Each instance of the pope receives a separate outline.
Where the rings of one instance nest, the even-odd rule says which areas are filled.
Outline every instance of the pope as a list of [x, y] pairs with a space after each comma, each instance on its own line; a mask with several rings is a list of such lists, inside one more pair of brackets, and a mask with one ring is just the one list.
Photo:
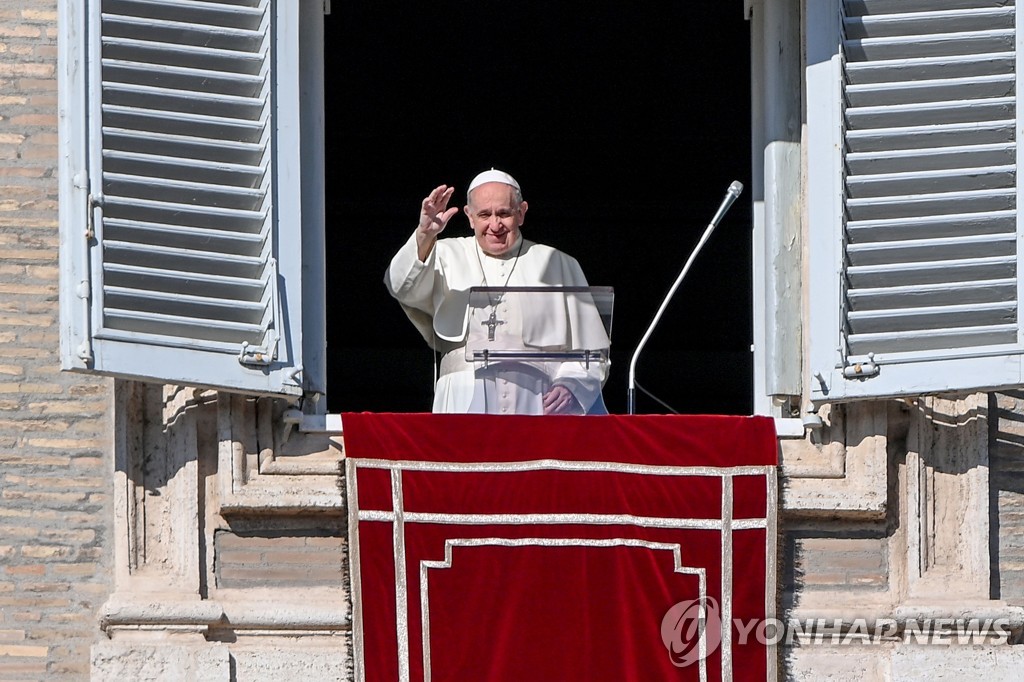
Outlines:
[[[433, 408], [433, 412], [515, 414], [582, 414], [604, 412], [601, 387], [607, 376], [607, 363], [558, 362], [551, 368], [540, 369], [528, 363], [492, 371], [467, 361], [465, 352], [469, 327], [470, 287], [564, 286], [587, 287], [587, 281], [577, 260], [559, 250], [524, 239], [521, 231], [528, 208], [518, 182], [508, 173], [493, 169], [478, 174], [469, 185], [464, 211], [474, 235], [439, 239], [459, 208], [450, 205], [455, 187], [440, 184], [422, 200], [418, 226], [393, 258], [385, 276], [386, 286], [429, 345], [442, 355]], [[566, 336], [567, 324], [550, 305], [526, 310], [500, 295], [491, 299], [491, 318], [483, 323], [493, 341], [497, 326], [505, 336], [518, 335], [528, 347], [547, 347], [552, 336]]]

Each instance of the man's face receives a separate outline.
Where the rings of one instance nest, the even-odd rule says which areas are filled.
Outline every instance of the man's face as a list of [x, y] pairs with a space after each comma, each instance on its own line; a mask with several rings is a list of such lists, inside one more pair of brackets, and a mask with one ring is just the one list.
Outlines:
[[528, 207], [526, 201], [516, 204], [514, 190], [511, 186], [497, 182], [482, 184], [470, 193], [469, 203], [464, 210], [468, 217], [476, 239], [482, 250], [488, 255], [499, 256], [509, 251], [517, 239]]

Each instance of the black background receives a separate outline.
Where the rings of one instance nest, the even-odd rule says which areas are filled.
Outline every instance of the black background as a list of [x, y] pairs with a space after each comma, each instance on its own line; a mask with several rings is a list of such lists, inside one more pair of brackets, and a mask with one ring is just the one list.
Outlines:
[[[612, 413], [626, 412], [626, 373], [633, 350], [733, 180], [749, 185], [751, 161], [749, 31], [739, 0], [694, 2], [444, 0], [429, 2], [336, 0], [326, 21], [328, 322], [328, 407], [330, 411], [430, 411], [433, 355], [381, 283], [390, 258], [415, 228], [421, 199], [439, 183], [455, 185], [458, 207], [464, 205], [466, 185], [476, 173], [494, 166], [516, 176], [531, 207], [523, 231], [531, 239], [557, 247], [579, 259], [592, 285], [613, 285], [616, 295], [611, 377], [603, 393]], [[681, 413], [751, 413], [750, 191], [737, 201], [695, 263], [638, 363], [638, 382]], [[460, 213], [448, 226], [448, 236], [469, 235], [468, 223]], [[667, 410], [641, 394], [637, 412], [659, 413]]]

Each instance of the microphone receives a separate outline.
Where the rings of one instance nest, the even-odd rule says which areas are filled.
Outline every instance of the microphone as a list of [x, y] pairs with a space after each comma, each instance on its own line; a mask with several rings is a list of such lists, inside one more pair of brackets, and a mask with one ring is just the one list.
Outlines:
[[742, 192], [744, 187], [740, 181], [733, 181], [727, 189], [726, 196], [692, 252], [688, 258], [683, 268], [666, 296], [633, 354], [629, 367], [627, 400], [628, 414], [634, 414], [635, 406], [635, 370], [638, 357], [659, 321], [672, 297], [690, 268], [696, 257], [722, 218]]
[[733, 181], [728, 188], [725, 198], [713, 218], [710, 224], [717, 225], [731, 206], [740, 195], [744, 188], [743, 184], [739, 181]]

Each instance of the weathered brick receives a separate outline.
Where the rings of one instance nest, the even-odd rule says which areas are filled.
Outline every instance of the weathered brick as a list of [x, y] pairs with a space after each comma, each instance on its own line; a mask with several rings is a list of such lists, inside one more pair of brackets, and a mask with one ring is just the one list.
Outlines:
[[8, 566], [3, 569], [7, 574], [17, 576], [40, 576], [45, 574], [47, 568], [43, 565], [23, 565], [19, 566]]
[[20, 14], [21, 18], [34, 21], [51, 22], [55, 22], [57, 19], [57, 12], [54, 10], [30, 9], [26, 8], [21, 10]]
[[0, 597], [0, 605], [15, 607], [34, 607], [39, 609], [43, 609], [52, 607], [63, 608], [69, 604], [68, 600], [63, 598], [43, 598], [37, 595], [21, 595], [12, 597]]
[[57, 420], [33, 419], [20, 419], [18, 420], [0, 420], [0, 430], [13, 430], [43, 432], [65, 432], [69, 427], [69, 423]]
[[16, 283], [0, 283], [0, 293], [13, 295], [32, 296], [51, 296], [57, 293], [58, 289], [55, 285], [32, 284]]
[[0, 498], [10, 501], [22, 500], [44, 504], [72, 504], [78, 502], [82, 502], [87, 499], [87, 495], [83, 493], [63, 493], [32, 491], [21, 491], [5, 490], [0, 493]]
[[63, 388], [58, 384], [45, 384], [41, 383], [37, 384], [26, 382], [10, 383], [12, 382], [0, 382], [0, 393], [34, 393], [38, 394], [45, 393], [59, 394]]
[[58, 124], [56, 114], [23, 114], [16, 116], [10, 118], [10, 124], [17, 126], [43, 126], [54, 127]]
[[109, 405], [109, 401], [105, 400], [81, 401], [74, 401], [67, 400], [63, 401], [30, 402], [25, 406], [30, 412], [43, 415], [63, 415], [90, 416], [103, 414]]
[[91, 563], [71, 563], [69, 564], [60, 564], [53, 567], [51, 572], [56, 576], [65, 576], [77, 578], [85, 577], [95, 575], [99, 573], [101, 569], [97, 564]]
[[7, 617], [10, 622], [40, 622], [42, 619], [42, 614], [37, 611], [14, 611], [9, 613]]
[[[27, 539], [36, 538], [39, 533], [39, 529], [32, 526], [27, 525], [22, 527], [10, 526], [0, 526], [0, 532], [7, 542], [19, 539]], [[23, 518], [31, 518], [30, 514], [26, 514]]]
[[64, 559], [72, 556], [76, 553], [73, 548], [67, 546], [49, 545], [31, 545], [21, 547], [21, 556], [33, 559]]
[[5, 659], [0, 659], [0, 674], [7, 675], [37, 675], [45, 673], [47, 666], [45, 661], [24, 661], [20, 659], [9, 658]]
[[25, 582], [20, 587], [25, 591], [35, 593], [61, 593], [68, 592], [72, 587], [67, 583], [35, 583]]
[[38, 26], [23, 23], [14, 25], [8, 24], [0, 24], [0, 37], [27, 37], [29, 38], [42, 36], [43, 30]]
[[47, 266], [31, 264], [26, 267], [25, 273], [30, 278], [35, 280], [52, 281], [56, 281], [59, 276], [59, 269], [55, 266]]
[[[57, 82], [56, 78], [23, 78], [18, 79], [15, 88], [17, 91], [29, 93], [36, 92], [56, 92], [57, 88]], [[14, 74], [18, 76], [23, 74]]]

